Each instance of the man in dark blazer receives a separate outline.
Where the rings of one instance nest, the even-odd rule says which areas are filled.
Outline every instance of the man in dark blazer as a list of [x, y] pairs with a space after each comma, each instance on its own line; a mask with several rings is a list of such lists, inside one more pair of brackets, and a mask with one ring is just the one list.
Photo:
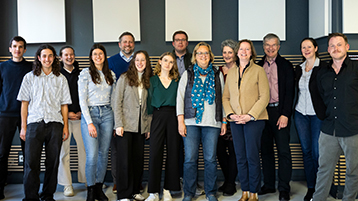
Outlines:
[[278, 180], [279, 200], [286, 201], [290, 199], [289, 193], [290, 191], [290, 187], [289, 183], [291, 179], [292, 169], [291, 153], [289, 144], [290, 140], [290, 118], [292, 113], [294, 94], [294, 73], [292, 64], [287, 60], [279, 55], [278, 51], [280, 47], [280, 41], [277, 35], [270, 33], [263, 38], [263, 48], [266, 55], [257, 63], [265, 69], [269, 81], [270, 91], [270, 99], [269, 104], [267, 107], [269, 118], [266, 122], [262, 137], [261, 152], [263, 173], [264, 179], [264, 184], [259, 192], [259, 196], [268, 193], [276, 192], [275, 183], [276, 178], [275, 171], [274, 143], [276, 144], [278, 155]]

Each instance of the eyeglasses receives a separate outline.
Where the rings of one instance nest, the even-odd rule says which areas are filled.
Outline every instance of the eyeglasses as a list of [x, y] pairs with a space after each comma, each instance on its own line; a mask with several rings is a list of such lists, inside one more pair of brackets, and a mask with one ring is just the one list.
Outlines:
[[209, 52], [196, 52], [196, 55], [201, 56], [208, 56], [209, 54]]
[[184, 39], [176, 39], [173, 41], [178, 42], [184, 42], [188, 40]]

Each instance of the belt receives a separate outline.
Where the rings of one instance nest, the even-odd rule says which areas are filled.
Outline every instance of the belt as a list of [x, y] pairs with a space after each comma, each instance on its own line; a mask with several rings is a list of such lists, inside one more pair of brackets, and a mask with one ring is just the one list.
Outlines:
[[276, 103], [270, 103], [269, 102], [268, 107], [278, 107], [279, 106], [279, 102], [274, 102]]

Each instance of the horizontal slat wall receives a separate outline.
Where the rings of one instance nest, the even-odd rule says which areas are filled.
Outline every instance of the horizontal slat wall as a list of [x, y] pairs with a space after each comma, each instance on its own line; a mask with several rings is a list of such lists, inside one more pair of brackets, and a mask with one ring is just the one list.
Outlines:
[[[23, 171], [23, 167], [18, 165], [18, 153], [22, 151], [20, 145], [12, 145], [10, 153], [8, 165], [9, 171]], [[301, 148], [300, 144], [296, 143], [291, 143], [290, 145], [291, 149], [293, 169], [303, 169], [302, 151]], [[71, 145], [70, 148], [70, 169], [75, 172], [78, 168], [78, 155], [76, 147], [76, 145]], [[147, 143], [145, 146], [144, 153], [145, 151], [144, 158], [144, 169], [148, 171], [149, 157], [149, 146]], [[199, 170], [204, 170], [204, 163], [203, 156], [202, 147], [200, 147], [199, 152], [199, 162], [198, 166]], [[44, 168], [45, 154], [44, 149], [43, 149], [41, 157], [41, 171], [44, 171], [45, 166]], [[109, 157], [108, 164], [108, 170], [110, 170], [111, 164], [111, 157], [109, 153], [108, 159]], [[278, 162], [277, 157], [276, 158], [276, 169], [278, 166]], [[277, 151], [275, 147], [275, 155], [276, 157], [277, 155]], [[164, 153], [164, 161], [166, 157], [166, 153]], [[220, 167], [218, 164], [218, 169], [220, 169]]]

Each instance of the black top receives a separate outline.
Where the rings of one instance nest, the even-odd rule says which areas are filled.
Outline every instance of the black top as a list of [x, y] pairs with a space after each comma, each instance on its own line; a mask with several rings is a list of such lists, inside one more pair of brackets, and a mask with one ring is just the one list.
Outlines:
[[321, 68], [317, 76], [317, 82], [319, 91], [327, 108], [326, 113], [326, 117], [322, 123], [321, 132], [338, 137], [349, 137], [358, 134], [358, 61], [351, 61], [347, 55], [338, 74], [337, 75], [332, 67], [332, 60], [328, 66]]
[[60, 64], [61, 66], [61, 71], [60, 71], [66, 78], [68, 82], [70, 92], [72, 103], [73, 104], [68, 105], [68, 111], [71, 112], [77, 113], [77, 112], [81, 111], [79, 103], [78, 88], [78, 79], [80, 72], [79, 68], [78, 63], [76, 60], [73, 65], [74, 65], [74, 68], [71, 73], [70, 73], [64, 69], [62, 61]]
[[23, 78], [26, 74], [32, 70], [32, 63], [27, 61], [23, 58], [21, 62], [14, 62], [11, 58], [9, 60], [1, 63], [0, 66], [0, 117], [20, 117], [21, 106], [21, 102], [17, 100], [17, 96], [22, 83]]
[[[309, 91], [311, 96], [311, 100], [317, 117], [322, 120], [326, 117], [325, 116], [326, 107], [319, 93], [317, 83], [317, 75], [320, 69], [327, 66], [327, 63], [320, 60], [319, 66], [315, 66], [313, 67], [309, 82]], [[299, 86], [299, 81], [302, 75], [302, 69], [301, 64], [296, 66], [295, 71], [295, 76], [296, 96], [296, 101], [295, 106], [296, 106], [298, 102]]]
[[[294, 90], [294, 72], [292, 63], [282, 57], [278, 54], [275, 61], [277, 65], [278, 79], [279, 107], [279, 111], [280, 115], [284, 115], [290, 119], [290, 117], [292, 113], [293, 108]], [[262, 60], [257, 63], [258, 65], [263, 66], [266, 58], [266, 54], [262, 59]]]

